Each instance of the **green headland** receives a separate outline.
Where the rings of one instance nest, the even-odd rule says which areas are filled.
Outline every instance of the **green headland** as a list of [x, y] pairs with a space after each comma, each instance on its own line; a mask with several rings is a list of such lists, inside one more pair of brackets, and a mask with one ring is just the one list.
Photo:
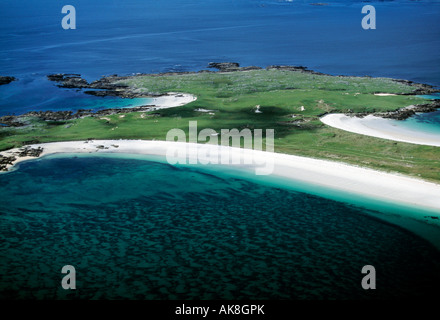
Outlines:
[[[135, 93], [139, 96], [161, 95], [170, 92], [188, 93], [196, 96], [197, 100], [181, 107], [145, 111], [115, 112], [109, 115], [96, 114], [59, 120], [49, 120], [33, 115], [24, 115], [17, 118], [25, 125], [0, 127], [0, 151], [29, 144], [59, 141], [94, 139], [126, 139], [165, 140], [169, 129], [178, 128], [188, 132], [189, 121], [197, 121], [198, 129], [211, 128], [218, 132], [222, 129], [275, 129], [275, 152], [339, 161], [389, 172], [397, 172], [436, 182], [440, 182], [440, 148], [392, 141], [347, 132], [324, 125], [318, 118], [325, 113], [371, 113], [393, 111], [411, 105], [429, 104], [430, 101], [416, 96], [425, 87], [413, 83], [384, 78], [333, 76], [299, 70], [269, 68], [256, 70], [221, 72], [209, 72], [143, 75], [128, 77], [112, 78], [111, 85]], [[397, 95], [381, 96], [374, 93], [388, 93]]]

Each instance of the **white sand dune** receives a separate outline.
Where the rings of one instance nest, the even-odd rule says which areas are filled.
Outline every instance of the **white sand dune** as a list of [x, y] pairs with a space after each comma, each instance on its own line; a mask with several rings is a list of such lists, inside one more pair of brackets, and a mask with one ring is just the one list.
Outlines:
[[324, 116], [320, 119], [324, 124], [343, 130], [364, 135], [391, 140], [416, 144], [434, 146], [440, 146], [440, 136], [435, 134], [431, 134], [409, 129], [396, 125], [394, 121], [390, 119], [386, 119], [369, 115], [363, 118], [355, 117], [356, 116], [351, 117], [344, 114], [329, 114]]

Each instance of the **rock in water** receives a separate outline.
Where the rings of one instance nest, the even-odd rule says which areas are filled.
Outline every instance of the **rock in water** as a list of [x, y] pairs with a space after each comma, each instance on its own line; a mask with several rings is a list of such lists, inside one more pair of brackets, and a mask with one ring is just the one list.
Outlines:
[[13, 81], [14, 81], [18, 80], [14, 77], [6, 76], [0, 76], [0, 85], [8, 84]]

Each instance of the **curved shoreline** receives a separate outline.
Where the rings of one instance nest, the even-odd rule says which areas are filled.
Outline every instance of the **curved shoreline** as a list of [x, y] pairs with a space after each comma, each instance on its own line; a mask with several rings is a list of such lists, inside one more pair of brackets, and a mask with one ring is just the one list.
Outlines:
[[0, 116], [0, 122], [9, 127], [19, 127], [26, 126], [26, 120], [22, 120], [28, 116], [40, 118], [41, 120], [58, 121], [64, 121], [81, 118], [89, 116], [107, 116], [115, 114], [123, 114], [133, 112], [147, 112], [170, 108], [180, 107], [197, 100], [197, 96], [187, 93], [168, 92], [167, 94], [155, 97], [147, 97], [153, 101], [150, 105], [122, 108], [111, 108], [99, 110], [87, 109], [86, 110], [82, 109], [78, 110], [74, 113], [73, 111], [33, 111], [20, 115], [12, 115]]
[[[208, 170], [213, 169], [221, 171], [232, 176], [246, 179], [256, 182], [268, 183], [276, 187], [286, 187], [335, 200], [362, 206], [368, 203], [367, 208], [380, 211], [372, 215], [391, 224], [404, 228], [428, 241], [440, 251], [440, 184], [433, 183], [399, 174], [393, 174], [331, 161], [284, 154], [213, 145], [162, 141], [132, 140], [91, 140], [83, 141], [57, 142], [31, 145], [30, 148], [44, 148], [40, 156], [84, 154], [95, 155], [139, 155], [148, 157], [153, 156], [152, 160], [157, 159], [166, 159], [167, 152], [171, 148], [175, 151], [188, 151], [186, 158], [196, 160], [195, 165], [199, 170], [205, 167], [196, 161], [201, 159], [199, 153], [205, 155], [207, 150], [222, 155], [226, 153], [229, 157], [240, 157], [240, 164], [225, 164], [205, 166]], [[273, 159], [273, 170], [269, 176], [257, 176], [253, 171], [264, 166], [265, 162]], [[8, 169], [13, 170], [15, 165], [24, 161], [38, 159], [38, 157], [25, 156], [17, 158]], [[13, 149], [0, 153], [5, 156], [11, 156], [20, 149]], [[381, 208], [386, 208], [388, 213], [380, 212]], [[252, 164], [244, 164], [246, 160]]]
[[440, 147], [440, 136], [399, 127], [392, 124], [393, 120], [369, 115], [363, 118], [352, 116], [348, 116], [344, 114], [328, 114], [320, 118], [320, 121], [329, 126], [342, 130], [350, 132], [374, 137], [408, 143]]
[[[252, 171], [264, 167], [269, 161], [273, 161], [273, 169], [269, 175], [284, 177], [290, 180], [300, 181], [333, 189], [381, 199], [387, 201], [392, 201], [439, 211], [440, 218], [440, 184], [435, 183], [399, 174], [385, 172], [331, 161], [278, 153], [214, 145], [163, 141], [137, 140], [88, 140], [86, 141], [78, 141], [56, 142], [31, 145], [30, 148], [43, 148], [40, 157], [52, 154], [91, 153], [102, 154], [115, 153], [160, 156], [165, 157], [171, 148], [175, 151], [187, 153], [186, 159], [195, 159], [198, 166], [203, 159], [199, 155], [205, 155], [207, 151], [231, 158], [236, 157], [240, 159], [240, 163], [222, 163], [218, 165]], [[7, 151], [0, 152], [4, 156], [14, 155], [18, 158], [7, 168], [11, 170], [17, 163], [38, 158], [30, 156], [17, 157], [18, 149], [12, 149]]]

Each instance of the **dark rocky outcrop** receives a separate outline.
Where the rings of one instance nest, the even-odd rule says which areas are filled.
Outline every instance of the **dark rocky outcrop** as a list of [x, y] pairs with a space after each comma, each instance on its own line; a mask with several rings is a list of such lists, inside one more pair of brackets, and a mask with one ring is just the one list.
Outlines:
[[212, 62], [208, 64], [208, 68], [213, 68], [217, 69], [221, 72], [226, 72], [243, 71], [258, 70], [262, 69], [261, 67], [253, 66], [244, 67], [240, 67], [239, 63], [233, 62]]
[[326, 74], [310, 70], [306, 67], [302, 66], [298, 66], [280, 65], [271, 65], [266, 68], [266, 70], [279, 70], [290, 71], [308, 73], [318, 75], [326, 75]]
[[147, 97], [156, 96], [160, 94], [143, 93], [135, 92], [125, 85], [117, 83], [115, 82], [122, 80], [128, 79], [131, 77], [122, 77], [115, 75], [105, 76], [98, 80], [89, 83], [78, 74], [58, 74], [53, 74], [47, 76], [50, 81], [58, 82], [58, 87], [66, 88], [87, 89], [96, 89], [85, 91], [84, 93], [97, 96], [115, 96], [125, 98], [130, 98]]
[[128, 88], [124, 90], [119, 89], [105, 90], [90, 90], [84, 91], [85, 94], [103, 97], [108, 96], [112, 96], [124, 98], [141, 98], [145, 97], [146, 98], [163, 96], [163, 94], [158, 93], [154, 92], [142, 93], [132, 91], [130, 88]]
[[414, 105], [399, 109], [394, 111], [386, 112], [382, 112], [374, 113], [374, 115], [379, 117], [392, 119], [399, 120], [404, 120], [418, 113], [424, 113], [433, 112], [440, 108], [440, 101], [436, 100], [431, 103], [427, 104]]
[[14, 77], [6, 76], [0, 76], [0, 85], [3, 85], [8, 84], [13, 81], [14, 81], [18, 80]]
[[12, 165], [13, 163], [16, 159], [16, 157], [12, 156], [6, 156], [0, 155], [0, 171], [7, 171], [7, 167], [8, 165]]
[[208, 64], [208, 68], [213, 68], [217, 69], [222, 72], [231, 71], [238, 71], [240, 66], [239, 63], [233, 62], [211, 62]]
[[147, 105], [148, 106], [143, 106], [128, 108], [121, 108], [123, 109], [116, 108], [99, 110], [94, 113], [90, 113], [90, 115], [95, 116], [104, 116], [116, 114], [121, 114], [133, 112], [138, 112], [149, 111], [154, 110], [154, 105], [149, 106]]
[[27, 125], [24, 123], [19, 121], [17, 117], [13, 116], [4, 116], [0, 117], [0, 123], [6, 126], [11, 127], [19, 127]]
[[47, 78], [51, 81], [61, 82], [65, 80], [66, 78], [75, 77], [81, 77], [81, 75], [79, 74], [67, 74], [59, 73], [57, 74], [52, 74], [47, 76]]
[[32, 148], [34, 147], [29, 146], [25, 146], [21, 148], [16, 152], [15, 152], [10, 156], [6, 156], [0, 155], [0, 171], [8, 171], [8, 166], [13, 164], [17, 159], [17, 157], [39, 157], [44, 150], [42, 147]]
[[316, 75], [320, 75], [331, 76], [331, 75], [319, 72], [313, 70], [309, 70], [307, 67], [301, 66], [297, 66], [279, 65], [273, 65], [266, 68], [268, 70], [272, 70], [272, 69], [289, 71], [296, 72], [306, 73]]
[[49, 121], [63, 121], [71, 119], [73, 119], [72, 114], [74, 113], [71, 111], [32, 111], [23, 115], [23, 117], [33, 117], [38, 118], [42, 120]]
[[32, 111], [22, 115], [16, 116], [4, 116], [0, 118], [0, 123], [3, 123], [9, 126], [17, 127], [26, 125], [25, 121], [23, 121], [26, 117], [30, 117], [37, 118], [44, 121], [52, 122], [61, 122], [84, 117], [91, 116], [99, 117], [102, 116], [106, 116], [116, 114], [121, 114], [133, 112], [137, 112], [150, 111], [154, 110], [155, 105], [147, 105], [143, 106], [128, 108], [116, 108], [104, 109], [95, 111], [91, 109], [81, 109], [75, 112], [69, 111]]
[[88, 88], [89, 84], [86, 80], [82, 78], [80, 74], [52, 74], [47, 76], [47, 78], [51, 81], [57, 82], [58, 83], [58, 87], [69, 88]]
[[354, 113], [351, 111], [345, 115], [349, 116], [353, 116], [361, 118], [365, 117], [369, 115], [373, 115], [377, 117], [388, 118], [386, 119], [404, 120], [410, 117], [415, 115], [417, 113], [427, 113], [437, 111], [440, 107], [440, 101], [436, 100], [430, 103], [417, 105], [413, 105], [392, 111], [382, 112], [368, 112]]
[[432, 85], [412, 82], [414, 81], [400, 79], [391, 79], [395, 82], [406, 84], [406, 85], [414, 87], [416, 89], [412, 92], [407, 94], [403, 93], [402, 95], [428, 95], [430, 94], [439, 92], [439, 90], [435, 89]]
[[43, 151], [44, 149], [41, 147], [33, 148], [30, 146], [26, 146], [21, 148], [20, 148], [17, 154], [20, 157], [24, 157], [28, 156], [35, 157], [39, 157]]
[[88, 82], [82, 78], [72, 77], [73, 78], [68, 78], [63, 81], [63, 83], [62, 87], [67, 88], [88, 88], [89, 86]]
[[88, 90], [83, 92], [86, 94], [100, 97], [111, 96], [115, 96], [120, 97], [122, 93], [115, 90], [105, 90], [101, 91], [95, 90]]
[[131, 78], [129, 77], [122, 77], [115, 74], [110, 76], [104, 77], [91, 83], [88, 88], [101, 89], [114, 90], [118, 88], [123, 89], [128, 88], [128, 86], [127, 85], [119, 84], [115, 84], [116, 81], [125, 80]]

